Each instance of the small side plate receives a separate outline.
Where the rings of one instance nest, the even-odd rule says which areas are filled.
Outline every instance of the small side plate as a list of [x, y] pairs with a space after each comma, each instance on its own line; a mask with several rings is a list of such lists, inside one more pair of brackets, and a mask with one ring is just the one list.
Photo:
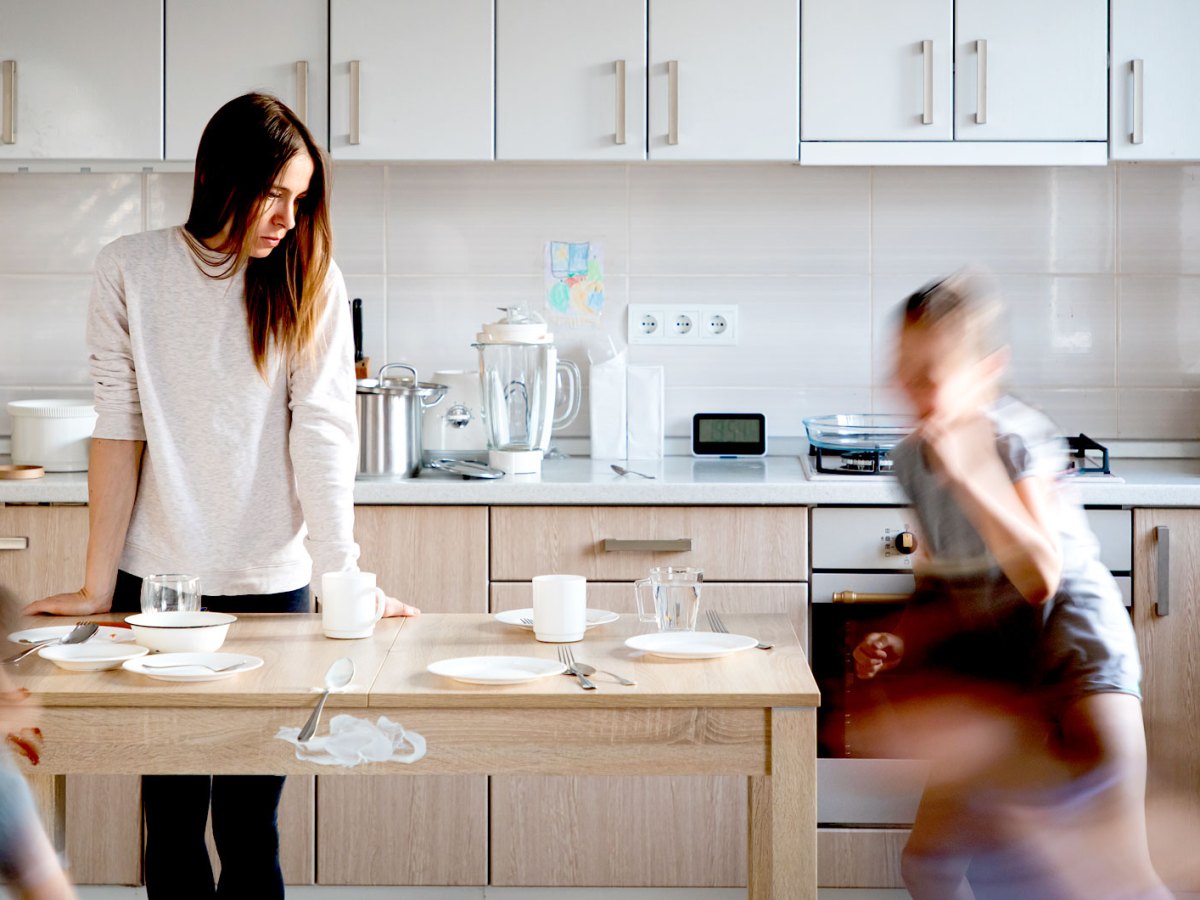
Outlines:
[[625, 640], [625, 646], [657, 656], [681, 659], [706, 659], [726, 656], [755, 647], [758, 640], [748, 636], [725, 633], [679, 631], [643, 634]]
[[[493, 618], [502, 623], [530, 630], [534, 629], [531, 624], [525, 624], [521, 619], [533, 619], [533, 608], [525, 608], [505, 611], [495, 614]], [[586, 612], [586, 625], [587, 629], [617, 621], [621, 617], [616, 613], [608, 610], [588, 608]]]

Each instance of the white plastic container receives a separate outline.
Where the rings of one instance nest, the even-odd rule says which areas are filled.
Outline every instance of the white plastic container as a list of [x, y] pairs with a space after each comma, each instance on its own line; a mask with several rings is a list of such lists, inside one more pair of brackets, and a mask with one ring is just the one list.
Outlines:
[[88, 467], [90, 441], [97, 417], [92, 401], [71, 399], [14, 400], [6, 405], [12, 420], [12, 462], [16, 465], [40, 465], [48, 472], [73, 472], [86, 471]]

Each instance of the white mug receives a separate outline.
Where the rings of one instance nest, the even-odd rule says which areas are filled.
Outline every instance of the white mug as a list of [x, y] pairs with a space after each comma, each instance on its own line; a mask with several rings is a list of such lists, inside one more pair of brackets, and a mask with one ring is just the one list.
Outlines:
[[324, 634], [329, 638], [348, 639], [369, 637], [385, 611], [386, 596], [383, 590], [376, 585], [376, 575], [372, 573], [351, 571], [325, 573], [322, 577], [322, 594], [320, 599]]
[[537, 640], [545, 642], [572, 642], [582, 640], [586, 630], [586, 577], [577, 575], [541, 575], [533, 577], [533, 611], [534, 633]]

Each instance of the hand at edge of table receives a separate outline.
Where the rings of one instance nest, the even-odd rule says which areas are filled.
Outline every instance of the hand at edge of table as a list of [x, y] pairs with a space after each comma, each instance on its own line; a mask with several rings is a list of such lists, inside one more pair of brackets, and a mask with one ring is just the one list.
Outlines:
[[411, 617], [420, 615], [420, 609], [402, 602], [392, 597], [388, 596], [386, 599], [384, 617]]
[[110, 611], [112, 602], [110, 598], [101, 598], [94, 596], [84, 587], [77, 591], [53, 595], [31, 603], [22, 610], [24, 615], [47, 614], [69, 616], [87, 616]]

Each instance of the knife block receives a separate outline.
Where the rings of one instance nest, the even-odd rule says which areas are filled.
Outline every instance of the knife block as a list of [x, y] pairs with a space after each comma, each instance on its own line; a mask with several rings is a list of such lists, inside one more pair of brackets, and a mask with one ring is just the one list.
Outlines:
[[372, 377], [370, 374], [370, 357], [366, 357], [355, 362], [355, 375], [356, 379], [364, 379]]

